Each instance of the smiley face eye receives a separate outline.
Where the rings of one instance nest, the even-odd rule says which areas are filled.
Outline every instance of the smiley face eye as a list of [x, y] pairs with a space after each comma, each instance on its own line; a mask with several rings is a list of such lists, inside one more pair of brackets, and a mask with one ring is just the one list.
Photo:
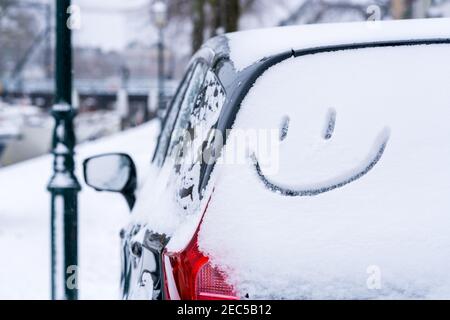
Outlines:
[[287, 136], [287, 132], [288, 134], [290, 120], [289, 116], [284, 116], [281, 122], [280, 131], [280, 133], [279, 138], [280, 136], [280, 141], [283, 141]]
[[334, 132], [336, 120], [336, 113], [335, 109], [331, 108], [328, 111], [326, 120], [327, 119], [325, 128], [323, 134], [323, 138], [326, 140], [332, 139], [331, 138]]

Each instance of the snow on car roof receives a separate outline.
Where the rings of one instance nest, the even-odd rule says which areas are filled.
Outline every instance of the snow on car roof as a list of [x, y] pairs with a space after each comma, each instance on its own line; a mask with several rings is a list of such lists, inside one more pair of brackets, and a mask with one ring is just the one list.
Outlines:
[[450, 38], [450, 18], [440, 18], [438, 19], [419, 19], [413, 20], [377, 21], [306, 25], [252, 30], [227, 34], [229, 42], [230, 56], [237, 70], [242, 70], [263, 58], [283, 52], [324, 46], [399, 40], [413, 40], [435, 38]]

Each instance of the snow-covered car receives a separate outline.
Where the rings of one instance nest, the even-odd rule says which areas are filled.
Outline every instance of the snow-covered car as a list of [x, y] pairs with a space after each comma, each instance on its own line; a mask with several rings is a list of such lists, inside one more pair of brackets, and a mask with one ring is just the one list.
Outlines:
[[136, 173], [131, 157], [121, 154], [100, 155], [84, 162], [86, 183], [98, 190], [122, 192], [132, 209], [129, 225], [121, 231], [123, 250], [122, 294], [124, 298], [155, 299], [211, 299], [450, 298], [450, 169], [450, 89], [450, 19], [315, 25], [249, 31], [223, 35], [208, 41], [193, 58], [163, 121], [161, 131], [149, 173], [135, 199]]

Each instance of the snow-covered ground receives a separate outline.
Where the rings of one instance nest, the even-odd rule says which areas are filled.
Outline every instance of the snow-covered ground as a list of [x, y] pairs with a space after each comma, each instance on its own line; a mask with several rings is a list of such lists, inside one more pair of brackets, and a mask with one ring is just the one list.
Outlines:
[[[0, 299], [50, 299], [50, 208], [50, 195], [45, 189], [51, 173], [51, 156], [45, 156], [0, 170]], [[139, 177], [143, 179], [150, 162], [158, 131], [158, 122], [153, 122], [113, 136], [81, 145], [77, 149], [77, 175], [84, 188], [79, 197], [79, 279], [80, 299], [119, 299], [120, 256], [118, 235], [121, 227], [125, 224], [129, 212], [125, 200], [118, 194], [98, 193], [87, 187], [82, 180], [81, 162], [91, 155], [107, 152], [124, 152], [130, 154], [136, 162]]]

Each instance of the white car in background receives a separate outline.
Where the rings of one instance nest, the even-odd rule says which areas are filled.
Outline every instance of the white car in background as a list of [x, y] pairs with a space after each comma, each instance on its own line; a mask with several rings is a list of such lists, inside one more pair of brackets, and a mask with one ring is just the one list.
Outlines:
[[[98, 190], [122, 192], [132, 209], [129, 225], [121, 232], [123, 244], [122, 288], [124, 298], [172, 299], [311, 299], [432, 298], [450, 298], [450, 169], [450, 89], [450, 19], [315, 25], [240, 32], [212, 39], [194, 56], [171, 104], [161, 132], [149, 176], [135, 199], [136, 179], [133, 161], [125, 154], [112, 154], [93, 157], [85, 161], [85, 181]], [[244, 152], [238, 152], [242, 144], [233, 142], [244, 141]], [[239, 154], [232, 162], [226, 156]], [[203, 154], [211, 156], [205, 162]]]

